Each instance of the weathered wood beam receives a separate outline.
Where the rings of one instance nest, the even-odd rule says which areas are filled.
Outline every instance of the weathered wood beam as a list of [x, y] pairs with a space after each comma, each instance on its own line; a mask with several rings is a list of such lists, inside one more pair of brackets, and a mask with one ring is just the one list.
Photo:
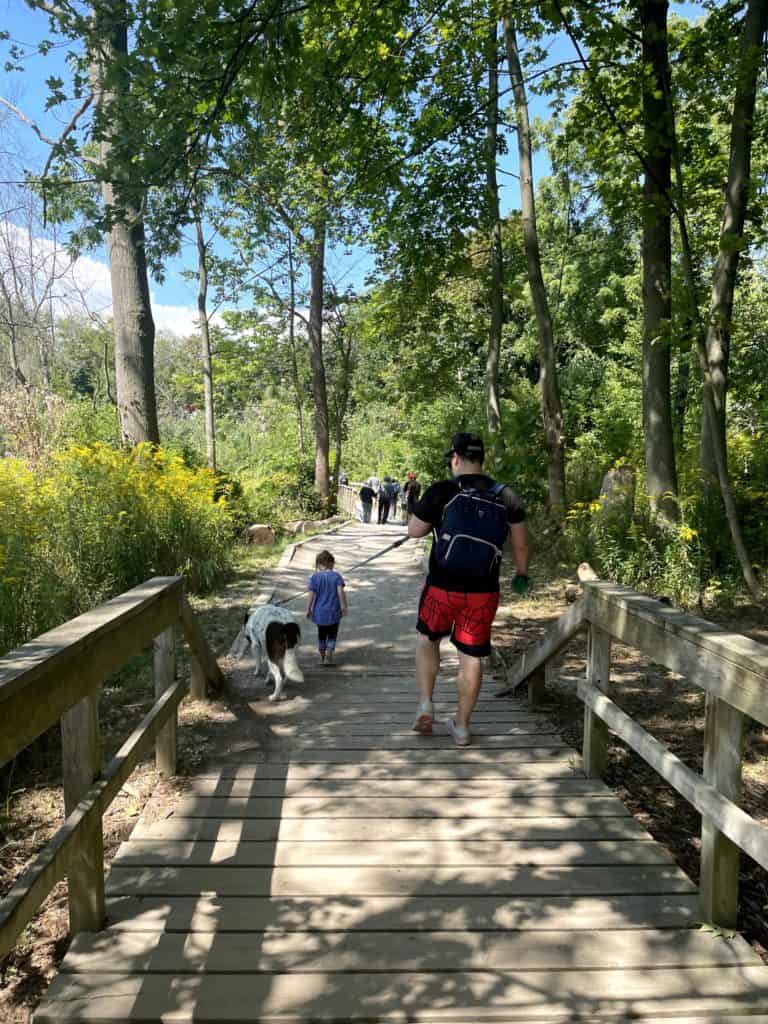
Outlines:
[[[584, 707], [583, 760], [585, 775], [589, 778], [603, 778], [607, 766], [609, 737], [607, 726], [599, 716], [595, 714], [589, 706]], [[586, 682], [609, 697], [610, 690], [611, 635], [590, 623]]]
[[10, 951], [23, 928], [32, 918], [50, 891], [79, 861], [83, 836], [95, 827], [101, 828], [101, 818], [146, 751], [177, 709], [188, 689], [183, 681], [178, 681], [164, 693], [106, 767], [102, 778], [92, 786], [48, 844], [44, 847], [24, 874], [18, 878], [9, 892], [0, 902], [0, 960]]
[[225, 678], [186, 597], [184, 595], [181, 602], [181, 619], [184, 635], [193, 655], [191, 694], [195, 699], [205, 699], [206, 693], [205, 682], [214, 691], [221, 691], [225, 684]]
[[520, 686], [541, 666], [560, 651], [583, 626], [587, 619], [586, 604], [583, 599], [573, 604], [548, 630], [542, 641], [524, 651], [508, 676], [506, 685], [494, 695], [500, 697], [513, 693]]
[[638, 649], [658, 663], [685, 676], [696, 685], [768, 726], [768, 647], [743, 636], [612, 583], [584, 581], [588, 618], [619, 640]]
[[182, 581], [180, 577], [154, 578], [45, 634], [0, 658], [0, 766], [11, 759], [47, 729], [58, 722], [67, 711], [95, 690], [106, 678], [152, 642], [155, 635], [176, 621], [181, 613]]
[[583, 682], [578, 685], [578, 696], [620, 737], [703, 815], [707, 816], [719, 830], [763, 867], [768, 869], [768, 827], [761, 825], [720, 793], [645, 730], [595, 687]]

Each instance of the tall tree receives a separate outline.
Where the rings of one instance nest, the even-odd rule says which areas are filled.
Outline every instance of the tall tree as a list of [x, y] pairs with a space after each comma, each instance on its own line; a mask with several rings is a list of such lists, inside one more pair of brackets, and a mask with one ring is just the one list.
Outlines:
[[740, 63], [736, 84], [731, 121], [729, 162], [720, 232], [719, 250], [712, 280], [705, 341], [705, 386], [712, 400], [704, 406], [702, 424], [702, 466], [706, 475], [712, 479], [718, 478], [716, 449], [726, 452], [726, 403], [731, 329], [734, 293], [740, 256], [746, 245], [744, 230], [750, 192], [752, 151], [757, 84], [764, 53], [764, 38], [768, 24], [768, 0], [749, 0], [740, 35]]
[[315, 486], [322, 501], [328, 503], [330, 496], [330, 470], [329, 463], [330, 437], [325, 367], [323, 352], [323, 315], [325, 271], [326, 224], [324, 214], [320, 214], [315, 222], [310, 247], [310, 296], [309, 327], [310, 361], [312, 372], [312, 385], [314, 404], [315, 442]]
[[499, 366], [504, 305], [503, 284], [503, 257], [497, 173], [499, 108], [498, 65], [499, 61], [497, 20], [493, 11], [488, 33], [487, 61], [488, 65], [488, 98], [486, 116], [486, 173], [487, 231], [490, 250], [489, 301], [490, 315], [485, 387], [486, 395], [486, 417], [493, 455], [497, 459], [503, 446], [502, 423], [499, 396]]
[[642, 37], [642, 97], [644, 140], [642, 223], [643, 335], [643, 416], [646, 481], [652, 507], [667, 520], [677, 519], [677, 486], [670, 383], [670, 352], [672, 309], [672, 267], [670, 198], [672, 154], [672, 116], [667, 34], [667, 0], [639, 0]]
[[122, 439], [125, 444], [134, 445], [144, 441], [159, 443], [154, 374], [154, 351], [155, 329], [151, 308], [142, 207], [146, 191], [142, 183], [134, 178], [129, 161], [115, 157], [114, 141], [127, 132], [131, 116], [130, 82], [127, 69], [128, 47], [128, 9], [126, 0], [109, 0], [94, 6], [88, 38], [95, 103], [94, 136], [100, 144], [99, 176], [108, 229], [107, 240], [111, 280], [115, 339], [115, 386]]
[[557, 366], [553, 327], [542, 273], [534, 194], [531, 135], [527, 99], [514, 22], [510, 14], [505, 14], [503, 22], [507, 56], [513, 91], [517, 128], [523, 236], [528, 272], [528, 278], [538, 331], [540, 355], [540, 380], [545, 442], [549, 452], [548, 473], [549, 505], [556, 514], [563, 515], [566, 502], [563, 417], [557, 374]]
[[203, 373], [204, 414], [207, 464], [212, 469], [216, 470], [216, 446], [212, 356], [209, 317], [207, 302], [208, 290], [208, 251], [209, 245], [205, 238], [200, 210], [195, 213], [195, 232], [198, 262], [198, 295], [197, 299], [201, 349], [201, 362]]

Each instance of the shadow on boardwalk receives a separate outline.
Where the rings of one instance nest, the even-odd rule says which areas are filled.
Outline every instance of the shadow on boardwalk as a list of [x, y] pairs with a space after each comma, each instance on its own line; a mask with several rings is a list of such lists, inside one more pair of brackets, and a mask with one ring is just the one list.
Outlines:
[[[377, 1021], [688, 1020], [707, 1021], [768, 1020], [768, 973], [745, 943], [698, 929], [696, 888], [601, 782], [583, 778], [578, 757], [548, 722], [515, 701], [496, 702], [487, 686], [474, 717], [475, 746], [459, 750], [439, 731], [429, 740], [414, 734], [413, 625], [422, 572], [417, 550], [408, 544], [364, 568], [349, 581], [350, 618], [342, 624], [339, 668], [312, 667], [309, 642], [305, 647], [306, 683], [284, 704], [268, 705], [247, 664], [236, 677], [237, 749], [198, 774], [168, 819], [140, 823], [113, 863], [109, 878], [109, 929], [77, 938], [34, 1021], [249, 1021]], [[381, 541], [376, 527], [348, 531], [330, 544], [342, 572]], [[282, 580], [285, 595], [304, 583], [314, 557], [310, 544]], [[448, 660], [437, 693], [441, 715], [453, 709], [455, 659]]]

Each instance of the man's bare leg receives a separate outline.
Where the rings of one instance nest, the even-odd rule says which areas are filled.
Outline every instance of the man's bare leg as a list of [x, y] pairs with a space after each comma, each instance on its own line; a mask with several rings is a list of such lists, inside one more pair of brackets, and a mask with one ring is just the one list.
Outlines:
[[478, 699], [482, 680], [482, 659], [468, 655], [464, 651], [459, 651], [459, 671], [457, 679], [458, 701], [458, 709], [455, 719], [456, 726], [468, 729], [470, 718]]
[[420, 702], [431, 701], [437, 676], [440, 668], [440, 658], [439, 641], [433, 643], [425, 634], [418, 633], [416, 647], [416, 678]]

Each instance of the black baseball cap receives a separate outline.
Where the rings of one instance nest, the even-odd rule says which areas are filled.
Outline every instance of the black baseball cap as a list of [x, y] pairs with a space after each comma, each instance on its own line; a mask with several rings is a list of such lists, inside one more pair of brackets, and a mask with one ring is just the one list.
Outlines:
[[460, 432], [452, 436], [451, 443], [451, 447], [445, 454], [445, 458], [448, 459], [452, 457], [454, 453], [467, 459], [472, 462], [483, 463], [485, 454], [484, 447], [484, 443], [481, 437], [464, 432]]

